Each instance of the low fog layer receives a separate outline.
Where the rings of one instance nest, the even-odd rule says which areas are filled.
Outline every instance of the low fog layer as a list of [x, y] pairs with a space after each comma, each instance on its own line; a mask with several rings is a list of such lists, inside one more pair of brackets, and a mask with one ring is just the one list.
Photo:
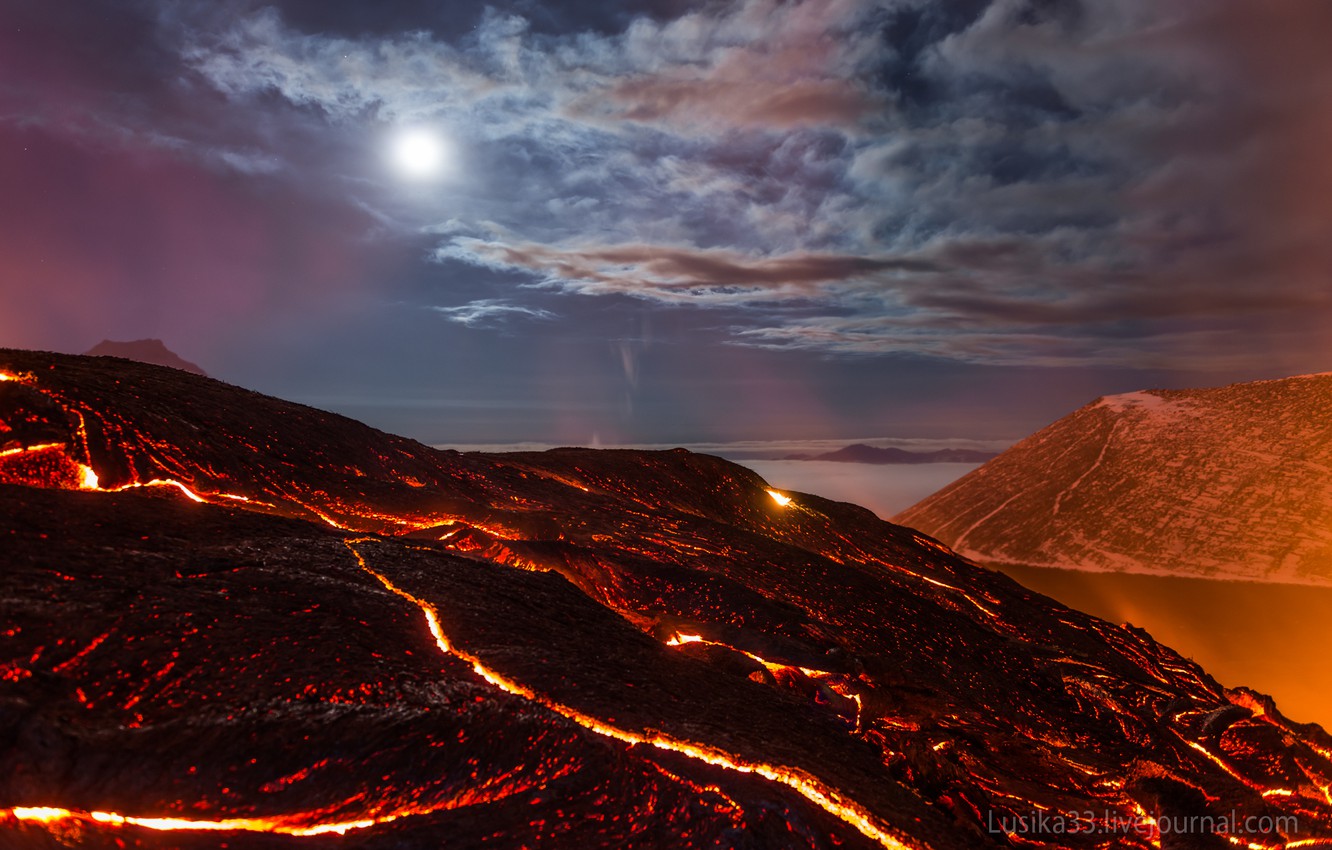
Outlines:
[[868, 508], [885, 520], [977, 468], [979, 464], [941, 463], [914, 465], [879, 465], [817, 461], [763, 460], [736, 460], [754, 470], [776, 488], [814, 494], [838, 501], [850, 502]]

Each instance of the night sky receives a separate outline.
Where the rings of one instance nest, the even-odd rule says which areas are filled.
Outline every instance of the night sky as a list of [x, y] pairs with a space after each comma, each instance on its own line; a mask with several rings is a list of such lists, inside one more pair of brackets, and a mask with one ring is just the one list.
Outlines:
[[[1321, 0], [823, 0], [522, 2], [134, 0], [0, 0], [0, 345], [81, 353], [103, 339], [157, 338], [219, 379], [350, 415], [429, 442], [635, 443], [885, 437], [1019, 438], [1101, 394], [1157, 386], [1198, 386], [1332, 369], [1332, 3]], [[407, 162], [396, 154], [408, 132], [428, 148]]]

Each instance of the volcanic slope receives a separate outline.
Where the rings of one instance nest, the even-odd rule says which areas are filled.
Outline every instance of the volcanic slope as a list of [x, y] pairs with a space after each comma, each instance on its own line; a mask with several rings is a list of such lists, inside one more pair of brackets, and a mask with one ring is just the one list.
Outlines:
[[[7, 848], [568, 847], [888, 847], [893, 848], [1234, 846], [1215, 834], [1173, 836], [1168, 823], [1246, 823], [1251, 847], [1306, 846], [1332, 834], [1332, 740], [1319, 727], [1292, 724], [1261, 694], [1228, 689], [1145, 633], [1072, 612], [865, 510], [800, 494], [776, 494], [744, 467], [692, 453], [573, 450], [492, 455], [440, 451], [331, 415], [178, 371], [124, 361], [3, 350], [0, 354], [0, 781], [0, 845]], [[1072, 811], [1079, 821], [1033, 817]]]
[[1312, 375], [1199, 390], [1152, 390], [1102, 398], [1025, 439], [994, 460], [893, 518], [922, 530], [975, 560], [1059, 567], [1332, 585], [1332, 375]]

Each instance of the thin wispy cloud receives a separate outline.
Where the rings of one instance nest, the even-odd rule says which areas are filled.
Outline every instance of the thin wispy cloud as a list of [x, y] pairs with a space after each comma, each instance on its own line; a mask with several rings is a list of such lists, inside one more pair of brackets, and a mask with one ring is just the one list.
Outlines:
[[493, 326], [510, 319], [523, 319], [550, 320], [556, 318], [555, 314], [547, 310], [515, 305], [499, 299], [481, 299], [462, 305], [450, 307], [436, 306], [429, 308], [447, 319], [470, 327]]
[[546, 285], [585, 295], [623, 294], [667, 302], [714, 306], [793, 299], [816, 299], [844, 285], [870, 281], [894, 273], [928, 273], [935, 269], [929, 261], [912, 258], [869, 257], [798, 251], [776, 256], [754, 256], [727, 249], [692, 249], [658, 245], [631, 244], [561, 249], [534, 243], [510, 243], [461, 238], [436, 252], [439, 259], [458, 259], [502, 270], [520, 270], [542, 275]]

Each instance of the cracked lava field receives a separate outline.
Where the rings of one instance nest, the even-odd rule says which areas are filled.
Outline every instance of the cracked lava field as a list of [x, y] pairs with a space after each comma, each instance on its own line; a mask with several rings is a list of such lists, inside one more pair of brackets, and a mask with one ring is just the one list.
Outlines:
[[[0, 848], [659, 848], [1332, 847], [1332, 740], [1320, 727], [1289, 722], [1267, 696], [1222, 684], [1142, 631], [1082, 615], [959, 558], [935, 541], [850, 505], [772, 490], [752, 472], [717, 458], [685, 452], [563, 450], [485, 455], [436, 450], [345, 419], [180, 371], [110, 358], [0, 350]], [[1245, 831], [1171, 830], [1168, 824], [1226, 818]], [[1073, 832], [1032, 814], [1085, 813]]]

